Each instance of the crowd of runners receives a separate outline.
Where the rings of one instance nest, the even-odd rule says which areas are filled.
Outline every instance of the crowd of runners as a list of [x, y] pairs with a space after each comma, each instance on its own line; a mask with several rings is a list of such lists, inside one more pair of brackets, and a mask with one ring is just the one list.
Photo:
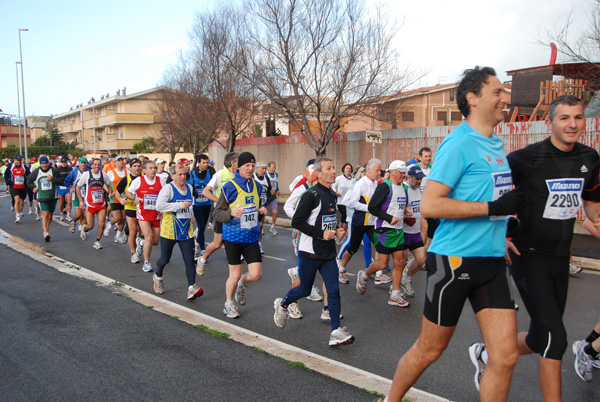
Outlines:
[[[352, 344], [354, 337], [341, 323], [340, 285], [349, 285], [347, 266], [362, 246], [365, 269], [358, 270], [354, 287], [363, 296], [370, 284], [389, 284], [388, 306], [407, 308], [414, 296], [426, 298], [420, 336], [399, 361], [388, 401], [400, 401], [426, 368], [441, 356], [454, 332], [465, 302], [469, 298], [485, 342], [473, 344], [467, 351], [476, 369], [474, 379], [482, 400], [507, 400], [513, 369], [520, 355], [539, 353], [539, 384], [544, 400], [561, 400], [561, 362], [568, 345], [562, 317], [565, 308], [569, 277], [582, 269], [572, 262], [571, 249], [574, 222], [581, 206], [587, 215], [583, 226], [600, 239], [600, 170], [598, 152], [577, 142], [585, 125], [582, 101], [571, 95], [558, 96], [552, 103], [546, 123], [551, 134], [547, 139], [505, 156], [501, 139], [492, 132], [503, 119], [508, 96], [492, 68], [467, 69], [457, 89], [457, 102], [465, 121], [445, 138], [434, 155], [429, 147], [420, 148], [409, 161], [397, 159], [385, 166], [376, 157], [355, 169], [349, 162], [337, 169], [332, 158], [312, 158], [290, 185], [284, 211], [291, 219], [293, 248], [299, 263], [288, 271], [292, 286], [274, 301], [274, 323], [284, 329], [287, 319], [303, 318], [297, 301], [302, 298], [323, 303], [321, 319], [331, 322], [329, 346]], [[264, 163], [248, 152], [225, 154], [221, 170], [217, 171], [207, 155], [201, 155], [194, 164], [183, 158], [166, 168], [166, 161], [113, 155], [110, 160], [63, 157], [54, 161], [43, 155], [27, 164], [19, 154], [5, 166], [4, 176], [15, 214], [15, 224], [21, 224], [26, 202], [41, 223], [44, 242], [50, 241], [50, 225], [56, 212], [84, 242], [91, 232], [95, 237], [93, 248], [103, 249], [102, 238], [114, 234], [114, 242], [129, 245], [132, 264], [140, 263], [144, 272], [152, 273], [154, 292], [164, 293], [163, 274], [177, 244], [183, 258], [188, 284], [187, 300], [199, 298], [204, 292], [196, 283], [211, 255], [223, 248], [229, 267], [223, 313], [229, 318], [240, 318], [238, 306], [246, 304], [246, 284], [261, 280], [265, 215], [272, 210], [271, 236], [279, 234], [276, 228], [280, 182], [275, 161]], [[600, 321], [587, 338], [572, 344], [577, 376], [586, 381], [592, 380], [592, 367], [600, 368]], [[518, 333], [512, 287], [516, 285], [531, 319], [528, 331]], [[412, 278], [425, 268], [427, 281], [425, 289], [413, 289]], [[161, 255], [153, 268], [150, 258], [155, 245]], [[205, 247], [205, 230], [214, 229], [213, 241]], [[314, 281], [318, 271], [322, 278], [322, 297]]]

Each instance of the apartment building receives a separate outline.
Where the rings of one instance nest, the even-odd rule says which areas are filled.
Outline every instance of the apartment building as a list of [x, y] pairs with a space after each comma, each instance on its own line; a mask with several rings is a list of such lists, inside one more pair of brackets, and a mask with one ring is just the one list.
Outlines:
[[165, 87], [158, 87], [128, 95], [125, 87], [114, 95], [106, 94], [98, 100], [93, 98], [86, 104], [80, 104], [66, 112], [53, 116], [62, 135], [65, 142], [77, 141], [79, 148], [83, 149], [89, 153], [131, 153], [134, 144], [147, 137], [160, 138], [163, 127], [157, 105], [161, 100]]

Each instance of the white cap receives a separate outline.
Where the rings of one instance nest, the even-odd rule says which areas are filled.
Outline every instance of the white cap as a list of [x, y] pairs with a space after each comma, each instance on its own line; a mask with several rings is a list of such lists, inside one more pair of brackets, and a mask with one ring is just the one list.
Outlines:
[[391, 162], [388, 168], [388, 170], [396, 170], [402, 172], [406, 172], [408, 171], [408, 167], [407, 167], [405, 162], [400, 160], [396, 160], [392, 162]]
[[165, 163], [166, 161], [160, 158], [155, 158], [155, 160], [154, 160], [156, 164], [158, 164]]

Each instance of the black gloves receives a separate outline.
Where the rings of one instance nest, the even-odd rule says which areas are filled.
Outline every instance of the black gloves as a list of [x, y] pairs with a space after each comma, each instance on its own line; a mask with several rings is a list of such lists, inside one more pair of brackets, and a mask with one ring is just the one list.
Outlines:
[[506, 193], [496, 200], [494, 201], [488, 202], [488, 215], [490, 216], [495, 215], [499, 216], [506, 215], [510, 215], [521, 212], [524, 206], [524, 194], [516, 190], [513, 190]]

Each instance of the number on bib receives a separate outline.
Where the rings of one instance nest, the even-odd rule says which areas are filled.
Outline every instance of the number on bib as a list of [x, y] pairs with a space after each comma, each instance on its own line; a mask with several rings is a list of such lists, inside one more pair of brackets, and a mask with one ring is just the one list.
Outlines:
[[252, 206], [244, 208], [244, 211], [240, 219], [240, 227], [244, 229], [250, 229], [258, 225], [258, 211], [256, 206]]
[[40, 179], [40, 186], [42, 191], [47, 191], [52, 190], [52, 182], [45, 178], [41, 178], [43, 179]]
[[97, 204], [102, 203], [103, 201], [103, 190], [94, 190], [91, 192], [92, 198], [92, 203]]
[[584, 178], [576, 178], [572, 179], [563, 179], [545, 180], [549, 191], [544, 211], [543, 218], [557, 220], [565, 220], [575, 218], [581, 206], [581, 196], [584, 182]]
[[145, 211], [146, 210], [156, 210], [157, 197], [159, 197], [155, 194], [145, 194], [144, 197], [143, 202]]

